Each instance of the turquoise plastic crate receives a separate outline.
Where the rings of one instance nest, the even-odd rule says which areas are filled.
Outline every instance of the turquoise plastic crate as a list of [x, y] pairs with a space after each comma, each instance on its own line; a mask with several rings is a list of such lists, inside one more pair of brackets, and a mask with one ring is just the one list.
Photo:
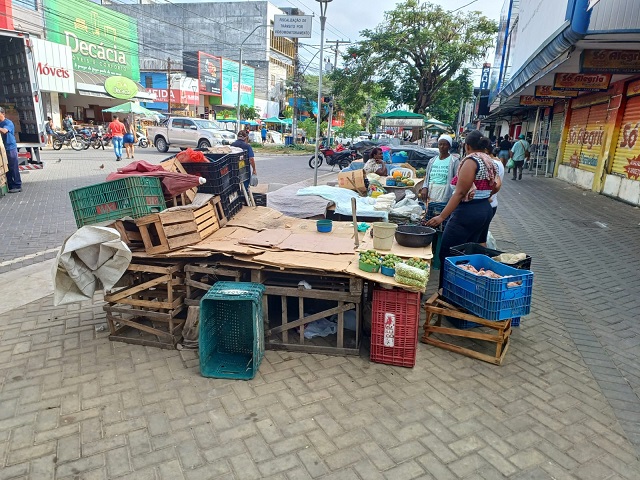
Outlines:
[[[513, 268], [497, 262], [484, 255], [469, 255], [465, 256], [448, 257], [445, 259], [443, 283], [443, 295], [446, 299], [483, 319], [492, 320], [505, 320], [530, 314], [533, 279], [533, 272]], [[471, 264], [477, 269], [490, 269], [504, 278], [495, 279], [476, 275], [457, 266], [464, 264]], [[508, 287], [510, 282], [521, 282], [519, 286]], [[468, 328], [471, 326], [461, 326], [461, 328]]]
[[69, 194], [76, 223], [79, 228], [85, 225], [90, 225], [118, 219], [125, 217], [139, 218], [149, 214], [161, 212], [166, 209], [166, 205], [160, 179], [155, 177], [132, 176], [85, 187], [70, 191]]
[[200, 304], [199, 345], [200, 373], [203, 377], [248, 380], [253, 378], [257, 372], [264, 354], [264, 329], [262, 307], [262, 298], [265, 288], [262, 284], [243, 282], [217, 282], [202, 299]]

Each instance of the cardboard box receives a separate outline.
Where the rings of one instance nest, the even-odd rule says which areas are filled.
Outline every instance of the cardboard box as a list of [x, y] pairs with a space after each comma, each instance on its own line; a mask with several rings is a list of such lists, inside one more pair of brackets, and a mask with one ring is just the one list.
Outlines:
[[338, 173], [338, 187], [344, 188], [356, 191], [361, 194], [367, 194], [367, 188], [365, 184], [365, 173], [363, 169], [358, 170], [343, 172]]

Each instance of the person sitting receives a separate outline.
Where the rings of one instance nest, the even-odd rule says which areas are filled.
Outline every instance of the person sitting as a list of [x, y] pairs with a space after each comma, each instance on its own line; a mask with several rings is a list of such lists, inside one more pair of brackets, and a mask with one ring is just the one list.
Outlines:
[[386, 165], [383, 160], [383, 152], [381, 148], [376, 147], [371, 150], [369, 159], [364, 166], [364, 170], [366, 174], [370, 173], [374, 173], [380, 176], [387, 176], [388, 174]]

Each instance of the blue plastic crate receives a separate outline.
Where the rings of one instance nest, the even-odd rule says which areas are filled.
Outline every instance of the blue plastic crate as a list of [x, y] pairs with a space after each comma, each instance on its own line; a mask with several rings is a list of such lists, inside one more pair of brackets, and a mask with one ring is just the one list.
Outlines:
[[262, 296], [265, 288], [262, 284], [239, 282], [217, 282], [202, 299], [200, 304], [199, 345], [200, 373], [203, 377], [248, 380], [254, 378], [264, 355], [264, 330], [262, 308]]
[[[446, 299], [476, 315], [481, 318], [489, 320], [503, 320], [523, 316], [530, 313], [533, 281], [533, 272], [513, 268], [494, 261], [485, 255], [470, 255], [466, 256], [449, 257], [445, 258], [443, 285], [443, 295]], [[470, 264], [477, 269], [491, 270], [504, 277], [499, 279], [494, 279], [473, 274], [456, 265]], [[521, 282], [519, 286], [507, 287], [510, 282]]]

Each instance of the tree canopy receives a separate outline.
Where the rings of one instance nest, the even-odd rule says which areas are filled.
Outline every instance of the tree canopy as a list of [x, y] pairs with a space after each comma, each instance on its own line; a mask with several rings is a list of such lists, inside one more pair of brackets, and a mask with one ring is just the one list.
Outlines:
[[[355, 109], [364, 108], [367, 96], [376, 91], [395, 102], [413, 105], [413, 112], [424, 113], [437, 100], [438, 92], [464, 68], [475, 64], [483, 59], [488, 49], [493, 45], [498, 24], [477, 12], [451, 13], [439, 6], [419, 0], [406, 0], [393, 10], [386, 12], [384, 22], [372, 30], [367, 29], [360, 33], [364, 40], [349, 49], [345, 58], [345, 68], [334, 76], [334, 85]], [[433, 111], [429, 110], [429, 114], [435, 116]]]

